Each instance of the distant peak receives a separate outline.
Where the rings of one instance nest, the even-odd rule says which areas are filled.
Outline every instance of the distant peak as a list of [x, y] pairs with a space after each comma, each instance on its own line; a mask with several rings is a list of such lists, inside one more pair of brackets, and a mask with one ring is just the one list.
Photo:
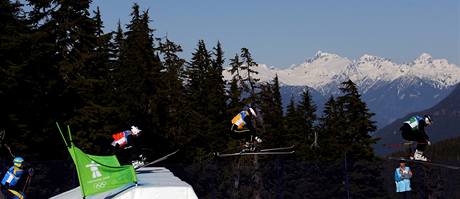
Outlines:
[[318, 50], [315, 55], [315, 57], [319, 57], [324, 56], [329, 54], [325, 52], [323, 52], [320, 50]]
[[432, 57], [430, 54], [426, 53], [422, 53], [414, 62], [416, 63], [423, 64], [431, 63], [433, 58]]
[[430, 54], [426, 53], [422, 53], [419, 57], [419, 58], [428, 59], [432, 59], [432, 56]]
[[319, 57], [332, 56], [339, 56], [337, 55], [332, 53], [324, 52], [320, 50], [318, 50], [315, 55], [315, 57]]
[[370, 61], [381, 60], [382, 58], [372, 55], [368, 54], [365, 54], [358, 59], [361, 61]]
[[315, 55], [312, 59], [307, 59], [307, 62], [310, 63], [316, 60], [323, 59], [336, 58], [341, 57], [335, 54], [324, 52], [320, 50], [318, 50]]

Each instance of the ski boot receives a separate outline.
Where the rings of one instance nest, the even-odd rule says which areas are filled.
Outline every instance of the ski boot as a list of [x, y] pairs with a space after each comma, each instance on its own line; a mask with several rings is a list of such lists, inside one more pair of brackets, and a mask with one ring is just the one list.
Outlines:
[[258, 143], [262, 143], [262, 139], [261, 138], [256, 136], [255, 139], [256, 142]]
[[250, 151], [253, 152], [257, 151], [257, 148], [258, 144], [262, 143], [262, 139], [256, 136], [252, 141], [249, 148]]
[[140, 156], [139, 154], [139, 159], [137, 160], [133, 160], [132, 163], [133, 167], [136, 169], [143, 166], [145, 163], [146, 158], [145, 156], [141, 154]]
[[422, 151], [416, 150], [414, 154], [412, 154], [414, 155], [410, 157], [411, 160], [424, 161], [426, 162], [429, 161], [427, 157], [424, 156]]
[[253, 145], [249, 142], [245, 142], [245, 144], [243, 144], [242, 148], [241, 153], [243, 153], [251, 151], [251, 145]]

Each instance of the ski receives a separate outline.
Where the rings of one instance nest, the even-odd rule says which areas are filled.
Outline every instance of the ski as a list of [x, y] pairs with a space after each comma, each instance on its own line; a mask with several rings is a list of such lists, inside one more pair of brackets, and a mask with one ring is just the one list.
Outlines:
[[242, 152], [234, 153], [224, 154], [216, 153], [214, 154], [218, 157], [227, 157], [236, 156], [253, 155], [286, 155], [295, 153], [295, 151], [290, 151], [284, 152], [274, 151], [272, 152]]
[[165, 160], [171, 156], [175, 154], [179, 151], [179, 149], [162, 157], [153, 161], [142, 165], [137, 167], [138, 168], [135, 168], [136, 171], [141, 168], [142, 168], [155, 164], [164, 160]]
[[418, 143], [414, 141], [406, 141], [408, 142], [398, 143], [389, 143], [383, 144], [383, 146], [393, 148], [404, 147], [420, 144], [429, 144], [427, 143]]
[[276, 151], [285, 150], [292, 149], [296, 146], [295, 145], [291, 145], [293, 146], [285, 147], [274, 148], [266, 149], [261, 149], [260, 152]]
[[442, 167], [450, 169], [454, 169], [455, 170], [460, 169], [460, 166], [444, 165], [446, 164], [435, 163], [426, 161], [414, 160], [406, 158], [400, 157], [388, 157], [388, 159], [393, 160], [403, 160], [405, 161], [418, 163], [430, 165]]

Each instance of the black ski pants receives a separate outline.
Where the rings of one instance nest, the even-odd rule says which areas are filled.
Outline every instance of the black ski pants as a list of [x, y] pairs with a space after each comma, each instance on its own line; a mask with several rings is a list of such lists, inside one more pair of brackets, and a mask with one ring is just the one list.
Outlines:
[[413, 131], [409, 124], [405, 123], [404, 123], [402, 127], [400, 129], [403, 139], [407, 140], [408, 141], [415, 141], [417, 142], [417, 146], [416, 149], [420, 151], [424, 151], [426, 148], [427, 142], [423, 136], [422, 133], [416, 132], [418, 131]]

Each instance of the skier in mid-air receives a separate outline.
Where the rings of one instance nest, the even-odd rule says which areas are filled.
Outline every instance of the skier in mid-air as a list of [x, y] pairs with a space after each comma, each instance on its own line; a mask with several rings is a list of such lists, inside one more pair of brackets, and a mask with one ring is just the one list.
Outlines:
[[132, 138], [133, 137], [137, 137], [140, 133], [142, 130], [135, 126], [131, 126], [131, 130], [127, 130], [120, 132], [114, 133], [111, 137], [115, 140], [112, 142], [112, 146], [119, 148], [124, 149], [131, 146], [129, 144]]
[[245, 142], [243, 151], [242, 152], [250, 151], [254, 151], [256, 150], [256, 146], [257, 144], [262, 142], [261, 138], [257, 136], [256, 131], [256, 121], [257, 115], [254, 109], [250, 107], [246, 109], [248, 110], [244, 110], [239, 113], [231, 120], [232, 124], [231, 129], [234, 135], [240, 139], [244, 139]]
[[411, 117], [406, 121], [405, 121], [400, 129], [403, 138], [408, 141], [416, 141], [417, 145], [416, 149], [414, 153], [410, 158], [414, 160], [424, 161], [428, 161], [428, 158], [423, 155], [427, 145], [431, 145], [429, 138], [425, 131], [425, 127], [426, 127], [432, 124], [432, 120], [431, 116], [427, 115], [421, 116], [416, 115], [416, 116]]
[[135, 126], [131, 126], [131, 129], [120, 132], [115, 133], [112, 135], [113, 141], [111, 145], [114, 147], [116, 155], [121, 162], [126, 164], [130, 163], [137, 167], [143, 164], [143, 162], [145, 159], [144, 155], [139, 151], [135, 145], [136, 141], [139, 141], [139, 139], [134, 139], [140, 136], [142, 130]]
[[[239, 152], [233, 153], [225, 153], [215, 152], [214, 154], [218, 157], [227, 157], [247, 155], [287, 155], [295, 153], [292, 149], [296, 146], [294, 145], [285, 147], [269, 148], [260, 148], [258, 144], [262, 143], [262, 139], [257, 135], [256, 127], [256, 123], [257, 115], [254, 109], [250, 107], [243, 110], [236, 115], [231, 121], [232, 124], [231, 129], [231, 137], [241, 140], [244, 143], [241, 143], [242, 148]], [[285, 151], [290, 150], [292, 151]]]

